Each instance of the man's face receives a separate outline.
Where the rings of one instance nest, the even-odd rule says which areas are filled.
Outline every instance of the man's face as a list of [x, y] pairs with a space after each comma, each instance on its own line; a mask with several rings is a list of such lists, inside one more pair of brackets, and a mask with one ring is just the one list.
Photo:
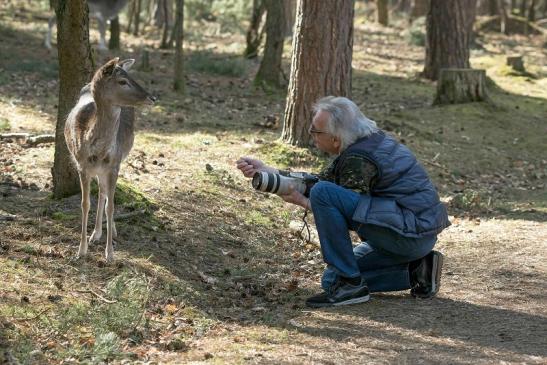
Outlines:
[[334, 136], [328, 132], [327, 126], [328, 124], [328, 120], [330, 116], [328, 112], [323, 111], [319, 111], [314, 117], [308, 131], [311, 135], [313, 139], [315, 146], [320, 150], [329, 154], [334, 155], [339, 154], [340, 144], [339, 138]]

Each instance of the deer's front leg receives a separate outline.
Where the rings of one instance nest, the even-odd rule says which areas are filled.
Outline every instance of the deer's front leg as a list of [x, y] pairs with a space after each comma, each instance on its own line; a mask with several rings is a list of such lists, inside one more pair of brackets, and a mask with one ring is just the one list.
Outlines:
[[96, 214], [95, 227], [93, 232], [90, 238], [90, 243], [98, 242], [102, 236], [102, 225], [104, 210], [106, 199], [106, 187], [105, 183], [106, 177], [104, 176], [98, 176], [98, 190], [99, 188], [98, 197], [98, 202]]
[[81, 237], [79, 249], [78, 254], [78, 258], [86, 255], [88, 250], [87, 233], [87, 226], [88, 216], [90, 205], [90, 200], [89, 196], [90, 188], [90, 177], [81, 171], [80, 175], [81, 195], [82, 195], [81, 200], [82, 222], [81, 223], [82, 227], [81, 232]]
[[114, 225], [113, 217], [114, 209], [114, 199], [115, 191], [118, 175], [118, 169], [111, 171], [107, 177], [107, 199], [106, 205], [107, 227], [107, 240], [105, 252], [105, 257], [107, 262], [113, 261], [113, 244], [112, 244]]

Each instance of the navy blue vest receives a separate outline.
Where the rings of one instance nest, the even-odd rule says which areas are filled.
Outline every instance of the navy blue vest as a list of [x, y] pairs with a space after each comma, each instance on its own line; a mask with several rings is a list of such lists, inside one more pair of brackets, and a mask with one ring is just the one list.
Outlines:
[[[378, 170], [378, 176], [370, 190], [370, 194], [362, 194], [358, 205], [352, 218], [356, 221], [365, 224], [372, 224], [389, 228], [406, 237], [422, 237], [439, 233], [450, 224], [445, 206], [440, 201], [436, 190], [423, 167], [419, 164], [412, 152], [393, 138], [382, 131], [378, 131], [370, 136], [360, 139], [345, 150], [340, 156], [337, 166], [344, 166], [343, 160], [351, 155], [358, 155], [363, 156], [375, 164]], [[335, 176], [339, 176], [339, 172], [335, 170]]]

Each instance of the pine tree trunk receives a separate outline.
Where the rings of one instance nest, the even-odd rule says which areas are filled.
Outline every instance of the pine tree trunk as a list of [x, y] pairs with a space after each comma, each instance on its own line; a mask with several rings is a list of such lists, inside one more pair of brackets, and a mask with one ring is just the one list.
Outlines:
[[409, 23], [410, 23], [417, 18], [424, 16], [427, 14], [429, 6], [429, 0], [412, 0], [411, 3], [411, 7], [409, 17]]
[[134, 24], [134, 29], [133, 34], [134, 36], [138, 36], [139, 35], [140, 19], [140, 15], [142, 7], [142, 0], [136, 0], [135, 11], [134, 17], [135, 15]]
[[182, 94], [185, 90], [184, 72], [183, 47], [183, 36], [184, 4], [184, 0], [176, 0], [176, 7], [175, 36], [175, 65], [174, 88], [175, 90]]
[[304, 146], [309, 146], [311, 141], [308, 131], [312, 116], [312, 106], [319, 98], [329, 95], [351, 97], [351, 70], [353, 39], [354, 0], [331, 0], [327, 1], [305, 0], [299, 0], [297, 8], [295, 34], [293, 38], [291, 72], [284, 118], [282, 137], [283, 141], [293, 145]]
[[462, 69], [441, 69], [439, 79], [437, 83], [437, 93], [433, 105], [446, 104], [454, 104], [481, 101], [489, 101], [486, 89], [486, 78], [484, 70]]
[[249, 58], [253, 58], [257, 56], [258, 52], [258, 48], [261, 42], [263, 32], [260, 28], [261, 21], [264, 13], [266, 10], [265, 4], [265, 0], [253, 0], [253, 7], [251, 21], [246, 36], [246, 48], [244, 52], [244, 57]]
[[90, 80], [93, 70], [93, 64], [89, 36], [89, 23], [87, 2], [83, 0], [57, 0], [55, 4], [55, 11], [57, 19], [57, 36], [59, 67], [59, 93], [58, 112], [56, 128], [54, 163], [52, 170], [53, 180], [53, 193], [55, 198], [61, 198], [75, 194], [79, 192], [79, 180], [77, 172], [71, 160], [64, 136], [64, 130], [66, 118], [72, 108], [76, 104], [81, 88]]
[[261, 86], [265, 85], [280, 89], [283, 83], [281, 64], [283, 50], [285, 23], [285, 10], [283, 2], [278, 0], [266, 0], [267, 19], [266, 22], [266, 41], [264, 53], [259, 69], [255, 78], [255, 85]]
[[119, 49], [120, 49], [120, 32], [119, 17], [116, 17], [110, 21], [110, 37], [108, 46], [110, 50]]
[[388, 0], [376, 0], [377, 10], [377, 20], [381, 25], [388, 26], [389, 21], [388, 16]]
[[437, 80], [440, 68], [469, 68], [469, 46], [472, 33], [472, 28], [475, 17], [476, 0], [453, 0], [449, 1], [441, 0], [432, 0], [429, 11], [427, 15], [426, 58], [423, 76], [431, 80]]

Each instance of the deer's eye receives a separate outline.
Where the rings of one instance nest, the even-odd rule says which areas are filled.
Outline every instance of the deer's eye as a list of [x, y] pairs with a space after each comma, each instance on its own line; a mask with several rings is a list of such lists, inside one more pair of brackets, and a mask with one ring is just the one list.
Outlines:
[[119, 80], [118, 83], [119, 85], [124, 86], [128, 84], [127, 80]]

